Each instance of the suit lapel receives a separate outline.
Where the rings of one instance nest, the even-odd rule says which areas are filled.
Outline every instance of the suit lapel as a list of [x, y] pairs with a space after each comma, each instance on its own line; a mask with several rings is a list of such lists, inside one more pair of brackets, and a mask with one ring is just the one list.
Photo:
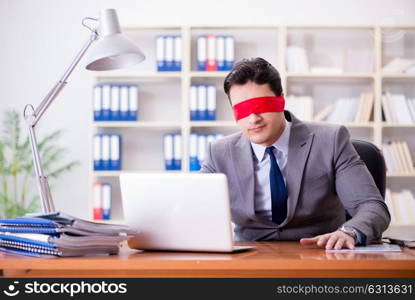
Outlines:
[[295, 118], [292, 114], [287, 111], [286, 114], [288, 114], [292, 121], [291, 133], [290, 134], [288, 158], [286, 169], [286, 180], [288, 192], [288, 198], [287, 219], [280, 225], [283, 226], [289, 222], [293, 217], [298, 202], [298, 198], [303, 178], [303, 175], [306, 163], [308, 159], [313, 140], [314, 135], [307, 127], [304, 123]]
[[235, 143], [234, 147], [229, 146], [230, 150], [232, 163], [236, 176], [237, 182], [239, 186], [240, 195], [240, 199], [242, 199], [242, 203], [237, 204], [240, 209], [243, 209], [248, 216], [254, 216], [255, 212], [254, 207], [254, 184], [255, 186], [254, 177], [254, 170], [252, 152], [250, 142], [241, 134], [240, 138]]

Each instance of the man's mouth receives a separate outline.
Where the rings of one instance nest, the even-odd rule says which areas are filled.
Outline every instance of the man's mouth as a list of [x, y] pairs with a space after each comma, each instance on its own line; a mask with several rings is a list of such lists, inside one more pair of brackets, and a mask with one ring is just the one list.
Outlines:
[[263, 126], [258, 126], [254, 128], [249, 129], [249, 131], [254, 132], [258, 132], [262, 130], [265, 126], [266, 125], [261, 125]]

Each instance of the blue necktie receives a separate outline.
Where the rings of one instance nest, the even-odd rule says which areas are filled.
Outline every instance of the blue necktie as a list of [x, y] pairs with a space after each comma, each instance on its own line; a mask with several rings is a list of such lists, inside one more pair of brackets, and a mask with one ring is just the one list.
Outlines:
[[273, 152], [274, 146], [266, 147], [266, 153], [268, 153], [270, 160], [270, 164], [271, 164], [269, 176], [270, 180], [271, 195], [272, 205], [272, 221], [278, 224], [282, 223], [286, 217], [287, 213], [287, 192], [283, 176], [277, 162]]

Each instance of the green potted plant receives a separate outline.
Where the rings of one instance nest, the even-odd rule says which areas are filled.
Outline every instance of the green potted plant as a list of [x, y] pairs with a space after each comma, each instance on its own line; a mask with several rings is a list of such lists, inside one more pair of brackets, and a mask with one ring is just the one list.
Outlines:
[[[0, 218], [12, 218], [23, 215], [26, 213], [39, 211], [39, 198], [36, 183], [31, 150], [28, 136], [21, 138], [21, 119], [19, 114], [15, 111], [7, 111], [5, 116], [2, 135], [0, 137]], [[79, 163], [75, 161], [63, 164], [59, 164], [64, 155], [66, 150], [56, 144], [62, 134], [62, 130], [57, 130], [41, 138], [38, 145], [40, 155], [45, 174], [51, 179], [56, 179], [62, 174], [69, 171]]]

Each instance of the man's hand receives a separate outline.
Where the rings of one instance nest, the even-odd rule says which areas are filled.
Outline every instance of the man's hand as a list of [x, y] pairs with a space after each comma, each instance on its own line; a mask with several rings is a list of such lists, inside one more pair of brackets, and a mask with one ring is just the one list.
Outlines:
[[312, 238], [302, 238], [300, 241], [301, 245], [305, 246], [310, 245], [316, 245], [321, 248], [330, 249], [334, 249], [338, 250], [343, 248], [354, 249], [355, 247], [355, 239], [351, 236], [339, 230], [337, 231], [321, 235], [316, 236]]

